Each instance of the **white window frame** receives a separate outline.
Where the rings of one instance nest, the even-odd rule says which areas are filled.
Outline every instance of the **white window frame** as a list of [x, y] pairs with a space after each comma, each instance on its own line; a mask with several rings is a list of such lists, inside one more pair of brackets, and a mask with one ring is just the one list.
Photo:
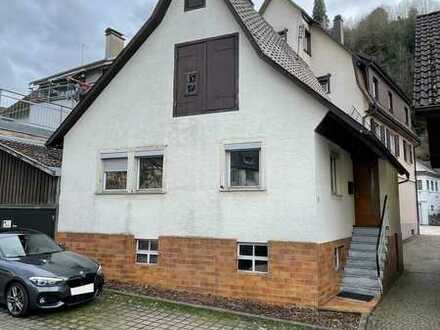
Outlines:
[[[128, 152], [116, 152], [112, 153], [102, 153], [100, 157], [101, 164], [102, 170], [101, 169], [102, 177], [102, 191], [106, 193], [115, 193], [128, 192], [129, 190], [129, 157]], [[107, 173], [116, 172], [121, 172], [119, 171], [106, 171], [105, 169], [104, 162], [107, 160], [111, 160], [113, 159], [126, 159], [127, 161], [126, 178], [126, 185], [125, 189], [107, 189], [106, 185], [107, 177]]]
[[[145, 239], [137, 238], [135, 239], [136, 247], [136, 253], [135, 260], [136, 264], [143, 265], [157, 265], [159, 261], [159, 250], [151, 250], [151, 242], [153, 241], [157, 241], [158, 247], [159, 249], [159, 240], [157, 239]], [[148, 241], [148, 250], [139, 250], [139, 242], [142, 241]], [[137, 260], [137, 256], [140, 255], [146, 255], [147, 257], [147, 262], [138, 262]], [[157, 256], [157, 263], [151, 263], [151, 256]]]
[[[134, 156], [136, 165], [136, 182], [135, 184], [137, 193], [138, 192], [144, 193], [148, 193], [165, 192], [164, 184], [165, 186], [165, 155], [163, 149], [159, 149], [157, 150], [153, 150], [137, 151]], [[161, 188], [157, 188], [141, 189], [140, 186], [140, 159], [149, 157], [153, 158], [156, 157], [162, 157], [162, 177]]]
[[[263, 159], [264, 153], [263, 148], [261, 142], [250, 142], [248, 143], [236, 143], [224, 144], [223, 148], [224, 156], [224, 177], [223, 182], [221, 185], [221, 191], [261, 191], [265, 189], [264, 178], [264, 163]], [[259, 184], [254, 186], [231, 186], [231, 152], [238, 151], [249, 151], [252, 150], [259, 150]]]
[[[238, 272], [247, 273], [265, 274], [269, 273], [269, 256], [270, 252], [269, 249], [269, 245], [266, 243], [258, 243], [242, 242], [238, 242], [237, 245], [237, 263], [236, 267]], [[251, 260], [252, 262], [252, 271], [242, 270], [239, 269], [239, 261], [242, 260]], [[258, 246], [263, 246], [267, 247], [267, 257], [259, 257], [255, 256], [255, 247]], [[240, 246], [252, 246], [253, 251], [253, 255], [251, 256], [240, 255]], [[256, 271], [255, 268], [255, 261], [265, 261], [267, 264], [267, 272]]]
[[[339, 197], [341, 197], [340, 180], [339, 169], [339, 163], [340, 155], [336, 152], [332, 150], [331, 149], [329, 158], [330, 160], [330, 184], [331, 192], [332, 196]], [[333, 168], [333, 164], [334, 162], [334, 166]]]

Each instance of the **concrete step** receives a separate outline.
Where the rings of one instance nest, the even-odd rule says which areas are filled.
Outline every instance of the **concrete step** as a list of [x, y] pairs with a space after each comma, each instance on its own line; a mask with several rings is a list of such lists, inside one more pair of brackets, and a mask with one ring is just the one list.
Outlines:
[[380, 294], [380, 290], [375, 290], [359, 288], [355, 287], [343, 286], [341, 287], [341, 291], [343, 291], [360, 294], [373, 296], [375, 297], [379, 295]]
[[374, 260], [370, 258], [367, 259], [363, 258], [353, 258], [349, 257], [347, 260], [346, 268], [347, 267], [360, 268], [367, 269], [371, 269], [376, 270], [377, 268], [377, 263], [375, 257]]
[[362, 258], [376, 261], [376, 251], [359, 251], [350, 249], [349, 252], [349, 257], [356, 258]]
[[376, 269], [363, 268], [345, 267], [344, 270], [344, 276], [362, 277], [374, 279], [377, 279], [378, 274]]
[[374, 236], [378, 237], [379, 233], [379, 228], [371, 227], [373, 228], [363, 227], [354, 227], [353, 230], [353, 236]]
[[377, 247], [376, 244], [371, 244], [367, 242], [365, 243], [353, 243], [353, 241], [350, 247], [350, 250], [365, 251], [376, 251]]
[[355, 243], [364, 243], [377, 245], [378, 237], [376, 236], [371, 236], [357, 235], [353, 235], [352, 238], [352, 244]]
[[361, 288], [375, 290], [380, 290], [380, 286], [377, 278], [372, 279], [370, 278], [362, 277], [358, 277], [344, 276], [342, 280], [342, 285], [345, 286], [356, 288]]

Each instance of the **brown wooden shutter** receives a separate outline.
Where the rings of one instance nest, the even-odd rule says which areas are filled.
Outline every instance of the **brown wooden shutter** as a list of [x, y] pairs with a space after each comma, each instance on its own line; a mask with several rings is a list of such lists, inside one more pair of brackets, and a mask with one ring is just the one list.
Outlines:
[[205, 51], [205, 47], [203, 43], [181, 46], [176, 49], [175, 70], [175, 95], [174, 116], [182, 116], [200, 113], [202, 111], [203, 103], [205, 72], [204, 73]]
[[207, 42], [207, 63], [206, 86], [205, 111], [227, 110], [236, 109], [238, 104], [237, 96], [238, 88], [238, 36], [229, 37], [213, 40]]

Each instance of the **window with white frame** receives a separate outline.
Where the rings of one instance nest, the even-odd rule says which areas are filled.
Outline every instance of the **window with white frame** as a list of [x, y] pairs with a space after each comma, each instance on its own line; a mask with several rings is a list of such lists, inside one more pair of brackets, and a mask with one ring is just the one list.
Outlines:
[[242, 144], [231, 144], [225, 146], [226, 156], [226, 184], [229, 189], [252, 188], [260, 188], [262, 183], [261, 162], [261, 143], [244, 143]]
[[417, 189], [419, 190], [423, 190], [423, 181], [421, 180], [417, 180]]
[[127, 180], [128, 158], [127, 153], [110, 153], [108, 154], [103, 154], [101, 155], [103, 170], [103, 191], [127, 191]]
[[237, 254], [238, 258], [237, 267], [239, 271], [247, 272], [266, 273], [268, 272], [268, 245], [260, 243], [238, 243], [237, 248]]
[[135, 156], [137, 163], [137, 190], [161, 190], [163, 187], [163, 163], [164, 158], [163, 155], [163, 151], [144, 151], [142, 152], [136, 152]]
[[137, 239], [136, 242], [136, 263], [143, 264], [157, 264], [158, 262], [159, 249], [158, 246], [158, 240], [153, 240]]
[[339, 186], [338, 164], [339, 155], [336, 153], [332, 151], [331, 153], [330, 151], [330, 171], [331, 191], [332, 195], [338, 196], [340, 195]]

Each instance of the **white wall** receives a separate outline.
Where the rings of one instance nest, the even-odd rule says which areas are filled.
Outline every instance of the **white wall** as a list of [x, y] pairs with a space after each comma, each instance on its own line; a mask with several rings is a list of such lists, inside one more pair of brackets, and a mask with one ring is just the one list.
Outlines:
[[[173, 1], [163, 22], [65, 137], [59, 225], [59, 231], [105, 233], [131, 233], [138, 237], [153, 238], [163, 235], [177, 235], [233, 238], [244, 241], [288, 240], [293, 241], [329, 241], [349, 236], [345, 213], [346, 202], [335, 201], [331, 208], [334, 212], [324, 212], [323, 207], [317, 207], [317, 175], [323, 178], [315, 158], [326, 142], [315, 136], [314, 129], [328, 111], [312, 97], [259, 58], [222, 1], [207, 1], [207, 8], [183, 13], [183, 1]], [[178, 43], [240, 31], [240, 111], [176, 118], [172, 117], [173, 101], [174, 45]], [[151, 145], [166, 145], [166, 194], [109, 196], [96, 194], [100, 151], [111, 149], [125, 149]], [[219, 192], [224, 143], [262, 141], [263, 149], [266, 190], [262, 192]]]
[[[429, 175], [429, 173], [425, 173], [417, 176], [417, 180], [422, 180], [422, 189], [418, 191], [418, 197], [420, 217], [420, 221], [421, 225], [429, 225], [429, 216], [434, 215], [440, 214], [440, 191], [436, 191], [435, 186], [435, 181], [440, 187], [440, 181], [438, 177], [434, 175]], [[431, 182], [432, 180], [434, 183], [434, 189], [433, 191], [430, 185], [429, 190], [427, 186], [427, 181]]]

